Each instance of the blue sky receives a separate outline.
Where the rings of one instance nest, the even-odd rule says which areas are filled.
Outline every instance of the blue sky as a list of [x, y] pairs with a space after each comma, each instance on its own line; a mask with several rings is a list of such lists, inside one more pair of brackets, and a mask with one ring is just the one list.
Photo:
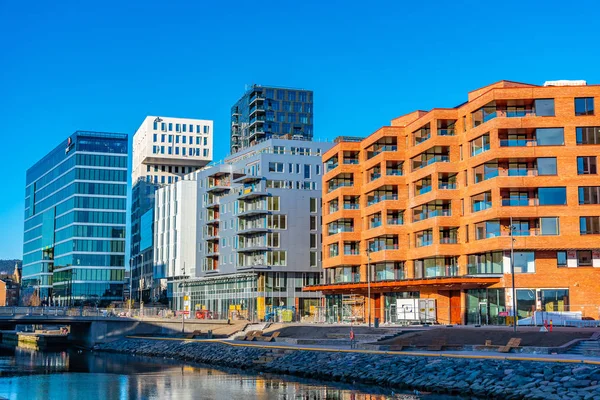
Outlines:
[[52, 1], [0, 0], [0, 127], [3, 180], [0, 201], [0, 258], [22, 257], [23, 203], [25, 170], [77, 129], [134, 133], [146, 114], [211, 119], [215, 121], [215, 154], [218, 159], [225, 157], [229, 147], [229, 107], [241, 96], [245, 85], [253, 83], [307, 88], [315, 91], [315, 138], [331, 139], [339, 135], [366, 136], [395, 117], [416, 109], [454, 106], [466, 100], [467, 91], [503, 79], [542, 84], [545, 80], [581, 79], [600, 84], [599, 49], [597, 16], [600, 6], [591, 1], [545, 1], [488, 3], [477, 1], [449, 2], [353, 1], [175, 1]]

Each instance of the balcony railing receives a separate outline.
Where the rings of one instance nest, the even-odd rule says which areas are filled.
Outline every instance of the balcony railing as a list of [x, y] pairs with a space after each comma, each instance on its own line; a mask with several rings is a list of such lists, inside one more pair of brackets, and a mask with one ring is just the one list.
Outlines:
[[537, 198], [512, 199], [508, 198], [510, 199], [502, 199], [502, 203], [501, 201], [502, 206], [534, 206], [538, 205], [539, 202]]
[[332, 283], [356, 283], [360, 282], [360, 274], [358, 273], [351, 273], [353, 274], [338, 275], [334, 277], [334, 282]]
[[458, 243], [458, 239], [455, 237], [440, 237], [440, 244], [456, 244]]
[[450, 162], [450, 157], [447, 155], [438, 155], [423, 161], [421, 161], [421, 163], [414, 167], [414, 170], [417, 170], [433, 164], [439, 162]]
[[416, 222], [424, 220], [431, 218], [443, 216], [451, 216], [452, 214], [450, 209], [443, 209], [441, 210], [436, 210], [426, 211], [419, 213], [414, 214], [414, 221]]
[[360, 208], [359, 204], [348, 203], [344, 203], [343, 208], [346, 210], [358, 210]]
[[339, 233], [352, 232], [354, 231], [353, 227], [339, 227], [335, 228], [332, 228], [328, 229], [328, 234], [330, 235], [334, 235]]
[[438, 136], [454, 136], [455, 134], [455, 130], [453, 129], [438, 129]]
[[369, 251], [373, 253], [376, 252], [388, 250], [398, 250], [400, 245], [396, 244], [388, 244], [378, 245], [372, 244], [370, 245], [369, 246]]
[[403, 225], [404, 223], [403, 218], [388, 218], [386, 221], [387, 225]]
[[386, 175], [393, 176], [402, 176], [403, 174], [402, 170], [400, 169], [387, 169], [386, 171]]
[[416, 190], [416, 194], [419, 195], [425, 194], [431, 192], [432, 188], [432, 186], [430, 185], [426, 186], [424, 186], [419, 189]]
[[415, 145], [418, 145], [426, 141], [431, 138], [431, 135], [429, 133], [424, 136], [419, 137], [415, 137]]
[[422, 268], [425, 270], [419, 270], [419, 268], [415, 268], [415, 278], [425, 278], [448, 277], [453, 277], [458, 276], [458, 266], [454, 265], [449, 265], [447, 266], [442, 266], [430, 267]]
[[355, 256], [356, 255], [360, 255], [360, 251], [357, 249], [344, 249], [344, 255], [351, 255]]
[[359, 159], [357, 158], [344, 158], [343, 160], [343, 164], [347, 164], [354, 165], [359, 164]]
[[437, 185], [439, 189], [448, 190], [456, 189], [457, 188], [457, 184], [455, 183], [449, 183], [441, 182]]
[[344, 187], [351, 187], [353, 186], [353, 182], [341, 182], [339, 183], [333, 183], [329, 184], [329, 187], [328, 192], [331, 192], [339, 188]]
[[370, 224], [370, 229], [376, 228], [381, 226], [382, 225], [382, 221], [380, 220], [376, 221], [371, 221]]
[[337, 162], [335, 163], [327, 163], [326, 166], [326, 171], [329, 172], [338, 167], [338, 163]]
[[380, 146], [374, 146], [371, 151], [369, 159], [370, 158], [374, 157], [382, 152], [397, 151], [397, 146], [395, 145], [384, 145]]
[[417, 239], [416, 242], [416, 248], [429, 246], [433, 244], [433, 240], [431, 239]]
[[492, 202], [490, 201], [481, 201], [473, 203], [473, 212], [483, 211], [492, 207]]
[[536, 146], [537, 144], [537, 140], [535, 139], [504, 139], [500, 140], [500, 147], [521, 147]]
[[467, 267], [467, 275], [476, 275], [495, 274], [493, 275], [499, 274], [503, 274], [503, 270], [502, 265], [497, 265], [485, 263], [479, 263], [475, 264], [469, 264]]
[[381, 173], [374, 173], [369, 176], [370, 182], [374, 181], [380, 178], [381, 178]]
[[368, 201], [367, 205], [370, 206], [378, 203], [382, 201], [391, 200], [398, 200], [398, 195], [396, 194], [386, 194], [388, 195], [383, 195], [375, 197], [369, 200]]
[[338, 212], [339, 211], [339, 207], [329, 207], [329, 211], [330, 215], [332, 213]]
[[478, 155], [482, 153], [490, 150], [490, 144], [487, 144], [483, 146], [478, 148], [474, 148], [472, 151], [471, 155], [474, 156]]

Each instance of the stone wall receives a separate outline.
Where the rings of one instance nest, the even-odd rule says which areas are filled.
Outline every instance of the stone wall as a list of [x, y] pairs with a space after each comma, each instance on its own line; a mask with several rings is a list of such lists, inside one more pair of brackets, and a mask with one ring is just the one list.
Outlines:
[[125, 339], [97, 346], [98, 350], [136, 355], [166, 357], [210, 365], [231, 367], [333, 381], [368, 384], [401, 389], [417, 389], [423, 391], [445, 393], [482, 398], [515, 399], [563, 399], [580, 400], [600, 399], [600, 366], [591, 364], [501, 360], [440, 357], [426, 357], [348, 352], [289, 350], [285, 351], [256, 347], [233, 346], [221, 343], [144, 340], [140, 339]]

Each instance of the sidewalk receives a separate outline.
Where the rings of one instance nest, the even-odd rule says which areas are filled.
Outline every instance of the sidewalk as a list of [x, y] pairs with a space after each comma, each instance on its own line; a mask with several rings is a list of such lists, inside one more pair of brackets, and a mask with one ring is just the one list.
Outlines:
[[569, 354], [529, 354], [525, 355], [500, 353], [485, 351], [425, 351], [421, 352], [405, 351], [400, 352], [372, 350], [352, 349], [348, 346], [314, 345], [301, 345], [278, 342], [254, 342], [233, 340], [213, 339], [191, 339], [151, 337], [129, 336], [126, 338], [137, 339], [172, 341], [203, 342], [213, 342], [236, 346], [265, 348], [289, 350], [354, 353], [375, 354], [403, 356], [439, 357], [481, 359], [495, 359], [521, 361], [555, 362], [568, 363], [578, 363], [595, 364], [600, 365], [600, 357], [588, 356]]

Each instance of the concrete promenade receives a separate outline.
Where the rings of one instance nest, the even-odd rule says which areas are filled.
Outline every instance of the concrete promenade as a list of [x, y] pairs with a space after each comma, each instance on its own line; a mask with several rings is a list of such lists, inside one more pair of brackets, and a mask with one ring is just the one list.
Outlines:
[[410, 351], [389, 351], [358, 349], [351, 349], [350, 346], [315, 345], [306, 345], [281, 342], [254, 342], [234, 340], [212, 339], [192, 339], [165, 337], [127, 336], [130, 339], [138, 339], [162, 341], [172, 341], [206, 343], [219, 343], [231, 346], [235, 346], [255, 348], [306, 351], [352, 353], [365, 354], [378, 354], [402, 356], [463, 358], [520, 361], [560, 362], [567, 363], [580, 363], [600, 365], [600, 357], [571, 354], [533, 354], [521, 355], [508, 353], [508, 354], [486, 351], [422, 351], [418, 352]]

